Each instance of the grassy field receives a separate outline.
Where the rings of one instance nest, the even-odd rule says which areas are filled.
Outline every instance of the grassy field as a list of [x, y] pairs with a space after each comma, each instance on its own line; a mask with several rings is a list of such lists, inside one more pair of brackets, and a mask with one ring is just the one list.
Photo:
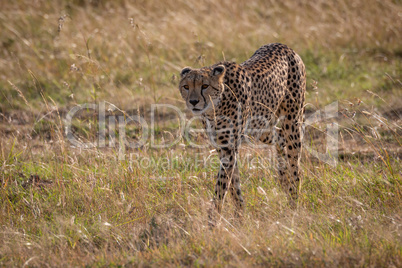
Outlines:
[[[0, 2], [0, 262], [0, 266], [166, 266], [371, 267], [402, 267], [402, 81], [402, 4], [400, 0], [278, 1], [135, 1], [30, 1], [18, 0]], [[191, 131], [189, 139], [181, 135], [183, 126], [177, 113], [170, 108], [160, 108], [152, 115], [152, 105], [173, 104], [190, 118], [177, 88], [179, 71], [185, 66], [201, 67], [223, 60], [245, 61], [261, 44], [282, 42], [291, 47], [302, 57], [307, 69], [306, 119], [335, 104], [333, 118], [319, 117], [306, 127], [302, 164], [304, 176], [296, 208], [291, 208], [275, 179], [275, 158], [270, 150], [242, 147], [240, 158], [240, 172], [246, 205], [244, 219], [240, 221], [233, 217], [233, 208], [230, 196], [226, 199], [220, 225], [212, 229], [208, 227], [207, 214], [218, 168], [218, 158], [212, 147], [196, 148], [189, 143], [206, 144], [205, 135]], [[97, 143], [95, 147], [85, 149], [74, 146], [66, 134], [69, 111], [81, 104], [104, 106], [106, 125], [98, 124], [102, 109], [81, 109], [71, 122], [76, 140], [83, 143]], [[129, 142], [138, 142], [146, 131], [134, 122], [127, 123], [124, 133], [112, 125], [119, 119], [124, 123], [139, 115], [148, 123], [148, 138], [142, 146], [134, 149], [123, 145], [125, 135]], [[322, 161], [311, 150], [336, 157], [336, 164]], [[178, 139], [166, 148], [155, 148], [154, 144], [166, 144]], [[331, 150], [329, 143], [334, 136], [338, 144]], [[98, 138], [105, 132], [105, 147]]]

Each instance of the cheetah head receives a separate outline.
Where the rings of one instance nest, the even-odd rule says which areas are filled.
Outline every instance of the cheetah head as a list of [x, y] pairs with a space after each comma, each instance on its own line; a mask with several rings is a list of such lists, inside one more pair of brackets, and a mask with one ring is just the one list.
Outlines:
[[219, 103], [224, 87], [224, 78], [226, 70], [224, 65], [218, 65], [220, 64], [209, 67], [205, 67], [200, 69], [192, 69], [188, 67], [184, 68], [181, 72], [181, 78], [179, 88], [181, 95], [186, 102], [187, 108], [192, 111], [193, 114], [198, 115], [203, 114], [214, 109]]

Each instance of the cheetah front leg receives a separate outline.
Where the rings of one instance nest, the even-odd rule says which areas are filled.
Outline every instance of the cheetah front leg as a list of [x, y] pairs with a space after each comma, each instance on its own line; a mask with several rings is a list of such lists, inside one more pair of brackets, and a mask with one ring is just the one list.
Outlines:
[[244, 201], [241, 190], [240, 185], [240, 179], [238, 167], [236, 161], [232, 178], [230, 185], [230, 192], [235, 204], [235, 218], [242, 218], [243, 216], [244, 205]]
[[217, 177], [217, 181], [215, 187], [215, 193], [213, 201], [213, 207], [209, 213], [209, 220], [211, 225], [214, 226], [216, 225], [216, 217], [215, 212], [221, 213], [225, 197], [229, 188], [234, 199], [236, 207], [236, 212], [234, 213], [238, 216], [241, 216], [244, 205], [242, 194], [240, 189], [240, 185], [239, 172], [236, 159], [237, 155], [234, 149], [224, 148], [220, 148], [220, 169]]

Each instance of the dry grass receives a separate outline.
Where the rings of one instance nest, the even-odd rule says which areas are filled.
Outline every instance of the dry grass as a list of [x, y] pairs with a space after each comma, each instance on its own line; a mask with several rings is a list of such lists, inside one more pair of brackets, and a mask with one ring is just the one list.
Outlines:
[[[3, 30], [0, 36], [2, 46], [0, 66], [2, 80], [1, 85], [6, 94], [0, 95], [3, 111], [11, 105], [21, 109], [23, 105], [18, 105], [16, 95], [10, 88], [7, 80], [23, 88], [28, 98], [40, 100], [37, 106], [44, 105], [38, 90], [42, 90], [64, 105], [92, 101], [95, 97], [111, 99], [125, 109], [132, 109], [135, 105], [144, 101], [140, 96], [147, 96], [152, 103], [170, 97], [177, 99], [176, 82], [171, 79], [184, 65], [198, 66], [207, 65], [223, 59], [241, 61], [246, 59], [261, 45], [273, 42], [286, 43], [301, 55], [307, 66], [309, 79], [319, 81], [321, 87], [325, 86], [326, 92], [321, 98], [326, 103], [337, 97], [348, 98], [362, 96], [361, 88], [377, 92], [390, 89], [391, 93], [400, 94], [392, 84], [392, 79], [398, 80], [401, 70], [400, 60], [402, 48], [399, 41], [401, 36], [401, 5], [392, 1], [359, 1], [330, 2], [324, 1], [286, 1], [279, 3], [263, 1], [199, 1], [165, 1], [163, 5], [150, 1], [131, 5], [125, 1], [115, 2], [94, 1], [99, 4], [68, 4], [61, 1], [39, 1], [34, 4], [22, 1], [12, 4], [3, 4], [0, 20]], [[33, 75], [37, 78], [39, 89], [35, 87]], [[68, 98], [73, 93], [75, 98]], [[362, 85], [354, 87], [353, 83]]]
[[[398, 267], [402, 265], [402, 236], [401, 126], [401, 5], [400, 1], [264, 1], [171, 1], [109, 2], [100, 0], [89, 2], [76, 0], [69, 3], [62, 1], [17, 1], [0, 4], [0, 78], [0, 266], [119, 266], [123, 265], [148, 266], [355, 266]], [[106, 113], [108, 117], [139, 114], [149, 120], [150, 104], [169, 103], [184, 109], [177, 88], [177, 72], [184, 66], [203, 66], [223, 59], [244, 61], [261, 45], [272, 42], [287, 43], [302, 56], [308, 71], [308, 114], [338, 100], [340, 114], [334, 119], [339, 125], [339, 161], [336, 167], [325, 164], [306, 152], [303, 158], [303, 185], [296, 209], [291, 209], [276, 183], [271, 161], [266, 151], [243, 148], [241, 174], [247, 206], [243, 223], [233, 219], [230, 198], [225, 201], [225, 212], [220, 226], [214, 229], [207, 228], [206, 216], [217, 170], [215, 153], [190, 147], [184, 139], [168, 149], [153, 149], [148, 145], [136, 150], [126, 149], [126, 160], [118, 160], [119, 147], [86, 149], [73, 148], [65, 136], [65, 115], [75, 104], [109, 102], [119, 108]], [[99, 130], [95, 112], [83, 111], [73, 122], [74, 131], [84, 141], [94, 141]], [[178, 121], [167, 111], [160, 110], [155, 130], [158, 143], [177, 137]], [[331, 122], [321, 122], [306, 128], [306, 145], [325, 153], [325, 132]], [[139, 130], [134, 124], [127, 127], [127, 134], [134, 140]], [[259, 165], [246, 160], [259, 158]], [[202, 136], [194, 136], [200, 142], [206, 142]]]

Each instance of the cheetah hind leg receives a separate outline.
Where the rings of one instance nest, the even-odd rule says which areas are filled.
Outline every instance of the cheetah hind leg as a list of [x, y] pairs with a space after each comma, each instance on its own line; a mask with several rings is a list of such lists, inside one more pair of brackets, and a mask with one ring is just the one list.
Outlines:
[[292, 178], [290, 175], [291, 170], [293, 170], [292, 166], [288, 170], [288, 162], [286, 159], [287, 154], [286, 153], [286, 145], [287, 145], [283, 129], [273, 126], [272, 129], [274, 131], [265, 133], [260, 137], [260, 141], [268, 145], [275, 145], [277, 153], [277, 166], [278, 180], [285, 193], [287, 193], [290, 198], [290, 205], [293, 206], [295, 205], [295, 201], [297, 198], [297, 186], [293, 183]]
[[[279, 180], [280, 184], [284, 191], [288, 194], [291, 207], [296, 207], [296, 201], [298, 197], [298, 193], [300, 181], [299, 165], [300, 161], [301, 153], [301, 140], [299, 132], [297, 130], [292, 133], [288, 132], [282, 128], [280, 129], [276, 128], [275, 137], [275, 144], [277, 152], [277, 168]], [[293, 124], [287, 121], [290, 120], [285, 119], [283, 123], [284, 128], [288, 124]], [[296, 126], [295, 129], [299, 129], [295, 123]]]

